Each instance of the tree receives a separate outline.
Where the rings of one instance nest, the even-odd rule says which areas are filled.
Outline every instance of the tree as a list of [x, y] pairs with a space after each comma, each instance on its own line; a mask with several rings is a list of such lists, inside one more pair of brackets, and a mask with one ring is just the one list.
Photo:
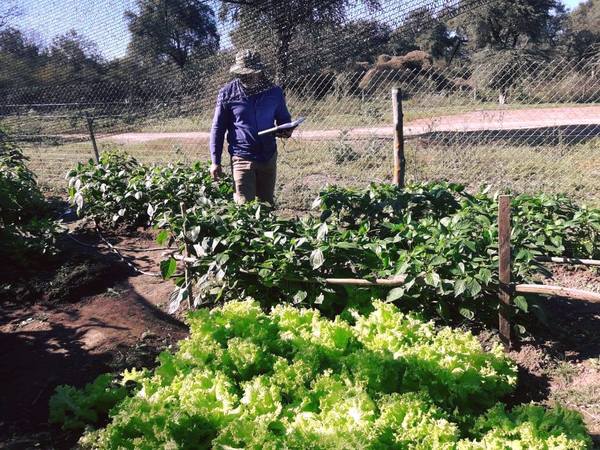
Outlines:
[[34, 60], [41, 54], [40, 46], [29, 37], [25, 35], [22, 31], [12, 27], [10, 27], [0, 32], [0, 53], [7, 53], [19, 58], [30, 60]]
[[514, 49], [527, 43], [532, 43], [536, 44], [553, 41], [560, 30], [560, 23], [564, 16], [565, 10], [560, 0], [497, 0], [476, 8], [471, 8], [457, 20], [460, 25], [466, 29], [470, 44], [475, 49], [482, 49], [488, 47], [498, 50]]
[[94, 65], [99, 64], [102, 59], [96, 44], [90, 40], [79, 34], [76, 30], [72, 29], [63, 35], [56, 37], [50, 46], [50, 57], [57, 61], [66, 65], [70, 65], [76, 68], [82, 67], [88, 65]]
[[39, 76], [42, 83], [51, 85], [73, 83], [86, 83], [91, 84], [99, 81], [103, 70], [103, 60], [95, 43], [87, 39], [74, 30], [68, 32], [55, 38], [52, 42], [45, 58], [47, 62], [41, 67]]
[[17, 5], [17, 0], [3, 0], [0, 6], [0, 30], [7, 26], [12, 18], [18, 17], [21, 13], [20, 9]]
[[158, 62], [168, 60], [176, 64], [179, 68], [183, 68], [192, 56], [206, 56], [214, 54], [219, 49], [219, 35], [217, 31], [216, 22], [213, 9], [201, 0], [137, 0], [138, 12], [126, 11], [125, 15], [132, 38], [130, 45], [130, 52]]
[[311, 55], [311, 58], [304, 58], [290, 69], [292, 75], [300, 75], [308, 73], [317, 73], [321, 70], [343, 71], [354, 66], [358, 62], [374, 62], [379, 54], [384, 53], [389, 41], [391, 29], [387, 24], [374, 20], [363, 19], [346, 23], [321, 27], [317, 30], [303, 27], [297, 29], [296, 34], [290, 45], [290, 52], [294, 55]]
[[387, 24], [374, 20], [359, 20], [343, 25], [338, 32], [337, 27], [332, 31], [331, 40], [335, 40], [337, 36], [342, 36], [346, 43], [343, 54], [347, 63], [360, 62], [374, 62], [377, 56], [381, 54], [388, 44], [392, 31]]
[[448, 58], [460, 37], [457, 33], [452, 33], [444, 21], [429, 8], [425, 7], [420, 7], [410, 11], [404, 20], [401, 26], [396, 29], [392, 34], [388, 45], [389, 51], [392, 55], [402, 55], [410, 51], [417, 50], [423, 50], [430, 54], [434, 59]]
[[39, 44], [33, 40], [30, 36], [26, 36], [23, 32], [15, 28], [10, 27], [0, 31], [0, 89], [13, 88], [20, 86], [35, 84], [35, 73], [45, 60], [44, 55]]
[[581, 4], [570, 13], [567, 23], [566, 39], [569, 55], [573, 56], [578, 59], [584, 58], [594, 45], [600, 45], [600, 0], [589, 0]]
[[[243, 46], [253, 46], [258, 42], [268, 41], [267, 45], [273, 46], [275, 55], [275, 72], [277, 81], [284, 86], [288, 80], [291, 62], [290, 55], [290, 46], [293, 39], [301, 29], [305, 33], [321, 28], [339, 25], [345, 22], [348, 8], [357, 2], [350, 0], [291, 0], [284, 2], [277, 0], [222, 0], [220, 15], [223, 20], [230, 18], [238, 24], [238, 30], [243, 30], [244, 40], [242, 34], [238, 32], [237, 44]], [[379, 0], [363, 0], [366, 6], [372, 10], [380, 6]], [[298, 55], [298, 59], [307, 59], [308, 56]], [[321, 42], [319, 47], [324, 48], [327, 43]], [[309, 55], [314, 58], [315, 54]]]

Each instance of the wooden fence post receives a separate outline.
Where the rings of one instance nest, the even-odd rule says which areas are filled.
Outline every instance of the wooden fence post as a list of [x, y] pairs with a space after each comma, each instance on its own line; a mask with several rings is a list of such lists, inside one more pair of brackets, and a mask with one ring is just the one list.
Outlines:
[[499, 198], [498, 221], [498, 235], [499, 273], [499, 299], [500, 303], [499, 314], [499, 330], [500, 336], [506, 348], [510, 349], [513, 345], [511, 334], [510, 312], [511, 296], [511, 246], [510, 242], [511, 230], [511, 196], [502, 194]]
[[99, 154], [95, 137], [93, 125], [93, 118], [89, 116], [86, 115], [86, 119], [89, 133], [92, 144], [93, 150], [93, 155], [92, 153], [95, 163], [98, 164], [99, 162]]
[[393, 114], [395, 131], [394, 136], [394, 162], [393, 183], [403, 188], [405, 184], [405, 163], [406, 165], [404, 150], [403, 123], [402, 96], [401, 90], [395, 86], [392, 91]]

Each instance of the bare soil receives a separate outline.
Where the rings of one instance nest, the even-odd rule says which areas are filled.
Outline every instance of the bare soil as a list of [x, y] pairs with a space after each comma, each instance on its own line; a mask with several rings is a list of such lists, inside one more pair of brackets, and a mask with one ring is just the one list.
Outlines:
[[[105, 248], [92, 248], [72, 242], [62, 242], [63, 255], [49, 263], [47, 269], [28, 274], [24, 273], [22, 278], [10, 282], [22, 294], [8, 299], [5, 290], [0, 315], [0, 357], [3, 363], [0, 367], [0, 448], [20, 449], [39, 448], [70, 448], [74, 443], [75, 437], [48, 425], [48, 401], [56, 386], [63, 384], [82, 386], [101, 373], [135, 367], [150, 367], [154, 365], [157, 354], [187, 335], [187, 328], [182, 322], [163, 312], [160, 306], [165, 304], [172, 287], [170, 283], [155, 277], [136, 274]], [[139, 248], [155, 247], [151, 237], [142, 233], [118, 238], [119, 246]], [[155, 263], [161, 252], [136, 252], [137, 264], [156, 270]], [[94, 245], [90, 233], [84, 230], [75, 236], [79, 241]]]
[[[523, 339], [520, 347], [508, 354], [519, 365], [519, 386], [512, 399], [516, 403], [534, 401], [550, 406], [559, 404], [570, 409], [578, 410], [583, 416], [597, 448], [600, 448], [600, 332], [600, 303], [554, 298], [543, 299], [547, 326], [535, 329], [530, 337]], [[600, 274], [597, 269], [578, 266], [567, 266], [555, 265], [550, 267], [554, 276], [543, 281], [548, 284], [584, 289], [600, 292]]]

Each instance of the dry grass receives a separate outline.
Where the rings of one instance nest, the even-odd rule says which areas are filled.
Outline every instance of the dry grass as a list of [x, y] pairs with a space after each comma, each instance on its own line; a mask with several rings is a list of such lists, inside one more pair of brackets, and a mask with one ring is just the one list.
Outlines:
[[[406, 143], [407, 181], [445, 180], [466, 184], [472, 191], [486, 184], [495, 189], [517, 192], [562, 192], [592, 206], [600, 206], [600, 140], [573, 146], [508, 146], [482, 145], [460, 148], [456, 146], [434, 145], [412, 140]], [[319, 190], [328, 184], [363, 186], [373, 181], [387, 181], [391, 180], [392, 156], [392, 142], [386, 139], [325, 141], [299, 141], [292, 139], [279, 146], [278, 198], [282, 207], [300, 209], [307, 208]], [[91, 145], [86, 142], [56, 146], [40, 145], [26, 145], [24, 151], [31, 158], [30, 165], [37, 175], [42, 185], [53, 190], [65, 187], [65, 173], [79, 161], [87, 161], [91, 156]], [[164, 140], [128, 145], [101, 144], [101, 149], [121, 148], [145, 163], [186, 162], [209, 159], [207, 143], [196, 144]], [[226, 158], [224, 165], [229, 166]]]
[[[303, 125], [303, 129], [314, 130], [385, 126], [392, 124], [392, 115], [390, 93], [386, 90], [362, 96], [329, 96], [323, 99], [298, 98], [290, 95], [288, 99], [288, 106], [294, 117], [303, 116], [308, 119]], [[212, 104], [193, 114], [182, 115], [168, 109], [146, 116], [134, 116], [105, 117], [94, 120], [94, 126], [97, 134], [115, 134], [127, 132], [175, 132], [208, 131], [211, 127], [213, 110]], [[501, 106], [494, 102], [482, 102], [467, 94], [444, 95], [440, 93], [423, 92], [403, 101], [405, 123], [416, 120], [481, 110], [514, 109], [532, 108], [532, 104], [510, 104]], [[0, 117], [0, 124], [15, 135], [32, 137], [51, 142], [54, 138], [47, 137], [64, 135], [68, 136], [77, 135], [87, 136], [88, 132], [86, 122], [83, 117], [45, 116], [34, 113], [30, 115]], [[577, 104], [559, 103], [539, 103], [534, 108], [563, 107], [577, 107]]]

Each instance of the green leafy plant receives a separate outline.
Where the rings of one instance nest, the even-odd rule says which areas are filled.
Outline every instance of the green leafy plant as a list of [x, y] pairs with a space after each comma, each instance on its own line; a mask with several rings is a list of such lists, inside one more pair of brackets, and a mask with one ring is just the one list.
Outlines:
[[[493, 324], [497, 317], [498, 261], [497, 198], [486, 191], [469, 194], [462, 185], [445, 183], [424, 183], [409, 185], [403, 189], [387, 184], [374, 184], [362, 190], [333, 187], [323, 190], [313, 204], [319, 214], [293, 220], [280, 218], [267, 206], [254, 203], [238, 206], [231, 201], [231, 186], [229, 180], [216, 183], [211, 180], [206, 167], [198, 164], [191, 167], [180, 165], [148, 168], [121, 154], [105, 153], [100, 165], [81, 166], [71, 174], [71, 196], [84, 212], [108, 223], [153, 224], [160, 229], [159, 243], [177, 242], [179, 255], [169, 256], [161, 265], [161, 272], [166, 279], [175, 275], [176, 259], [190, 256], [196, 260], [188, 266], [190, 278], [174, 277], [178, 291], [172, 296], [171, 311], [176, 310], [192, 291], [194, 305], [205, 304], [252, 296], [269, 306], [284, 302], [315, 306], [332, 316], [349, 304], [368, 312], [371, 297], [385, 298], [408, 310], [414, 310], [449, 321], [472, 320]], [[578, 206], [563, 195], [515, 195], [512, 205], [513, 281], [529, 282], [546, 270], [535, 258], [542, 255], [600, 258], [600, 211]], [[322, 281], [330, 277], [370, 279], [404, 277], [404, 284], [394, 288], [332, 288]], [[542, 318], [539, 306], [525, 297], [517, 297], [512, 309], [519, 330], [532, 312]]]
[[69, 386], [59, 386], [50, 400], [50, 412], [49, 419], [50, 423], [58, 423], [66, 430], [82, 430], [88, 423], [97, 423], [107, 419], [109, 410], [125, 398], [127, 391], [125, 387], [116, 383], [112, 374], [102, 374], [95, 381], [87, 385], [81, 391]]
[[165, 212], [179, 214], [180, 203], [190, 206], [201, 202], [206, 198], [230, 198], [232, 194], [232, 182], [227, 176], [217, 183], [213, 183], [206, 164], [196, 163], [190, 166], [179, 164], [170, 164], [163, 167], [142, 165], [134, 158], [123, 152], [116, 150], [102, 152], [99, 165], [90, 160], [87, 164], [80, 164], [68, 173], [70, 201], [77, 207], [78, 213], [94, 218], [97, 222], [110, 226], [121, 224], [152, 226], [156, 217]]
[[56, 236], [60, 231], [60, 224], [51, 218], [49, 208], [37, 185], [34, 174], [26, 166], [27, 158], [0, 127], [0, 252], [11, 260], [23, 264], [30, 261], [30, 257], [46, 254], [53, 254], [57, 251], [55, 245]]
[[[102, 378], [78, 392], [61, 387], [51, 401], [51, 416], [64, 424], [101, 426], [95, 431], [88, 431], [79, 442], [85, 448], [106, 449], [129, 448], [194, 448], [299, 449], [382, 448], [465, 449], [488, 448], [547, 448], [584, 449], [591, 443], [578, 413], [523, 405], [509, 412], [498, 400], [514, 388], [517, 369], [497, 346], [486, 354], [472, 334], [446, 328], [438, 329], [414, 315], [405, 315], [392, 305], [375, 301], [373, 312], [365, 317], [349, 311], [348, 320], [323, 318], [318, 311], [279, 305], [266, 315], [255, 301], [231, 302], [220, 308], [189, 313], [190, 337], [180, 342], [177, 353], [163, 352], [159, 357], [159, 366], [152, 372], [125, 372], [122, 382], [134, 383], [131, 393], [122, 398], [123, 388], [115, 385], [107, 391], [108, 378]], [[104, 411], [111, 406], [108, 425], [104, 427], [97, 410]], [[77, 408], [63, 406], [75, 403]]]
[[[249, 295], [260, 299], [266, 305], [287, 301], [306, 304], [320, 304], [320, 308], [338, 313], [340, 303], [362, 303], [368, 309], [369, 298], [383, 296], [407, 309], [416, 310], [448, 320], [465, 319], [493, 323], [497, 316], [498, 263], [497, 200], [485, 192], [470, 195], [459, 185], [432, 183], [409, 186], [404, 190], [388, 185], [375, 185], [363, 190], [350, 190], [333, 187], [321, 193], [314, 206], [321, 210], [320, 218], [306, 217], [301, 220], [284, 220], [259, 204], [239, 206], [217, 201], [189, 208], [186, 212], [187, 233], [183, 232], [183, 216], [172, 215], [164, 223], [176, 242], [186, 243], [197, 260], [190, 268], [198, 287], [196, 303], [223, 300]], [[600, 252], [597, 236], [600, 224], [600, 212], [577, 206], [562, 196], [516, 196], [513, 203], [513, 280], [519, 282], [529, 281], [546, 269], [534, 259], [545, 254], [596, 258]], [[404, 285], [391, 289], [331, 289], [318, 281], [328, 277], [359, 278], [389, 278], [399, 276], [405, 277]], [[538, 306], [519, 296], [514, 303], [513, 312], [517, 320]], [[175, 279], [180, 287], [183, 279]]]

